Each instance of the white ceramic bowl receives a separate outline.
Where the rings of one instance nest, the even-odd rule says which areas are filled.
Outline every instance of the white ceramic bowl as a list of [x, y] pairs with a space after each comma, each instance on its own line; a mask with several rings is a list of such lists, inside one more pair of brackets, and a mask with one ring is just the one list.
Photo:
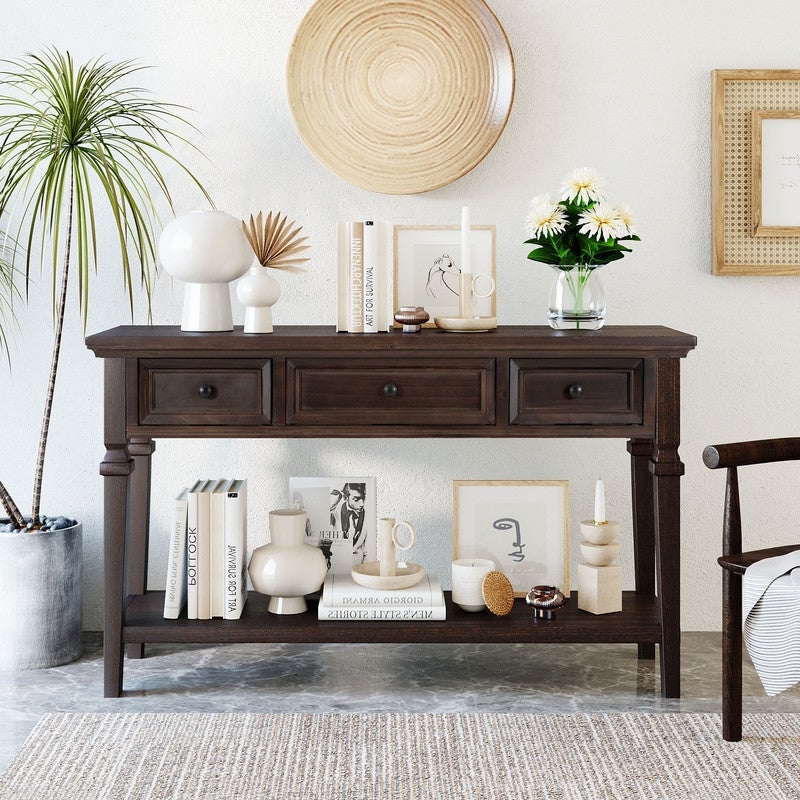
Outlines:
[[619, 552], [619, 543], [597, 544], [584, 541], [580, 543], [581, 554], [584, 560], [587, 564], [598, 566], [605, 566], [611, 564], [616, 558]]
[[589, 520], [585, 520], [580, 523], [582, 538], [586, 541], [596, 545], [610, 544], [617, 538], [619, 530], [619, 523], [614, 521], [608, 521], [599, 524]]
[[425, 573], [421, 564], [409, 563], [402, 566], [398, 563], [395, 576], [380, 576], [380, 563], [376, 562], [366, 562], [352, 567], [351, 574], [354, 581], [360, 585], [370, 589], [387, 590], [398, 590], [412, 587], [421, 581]]

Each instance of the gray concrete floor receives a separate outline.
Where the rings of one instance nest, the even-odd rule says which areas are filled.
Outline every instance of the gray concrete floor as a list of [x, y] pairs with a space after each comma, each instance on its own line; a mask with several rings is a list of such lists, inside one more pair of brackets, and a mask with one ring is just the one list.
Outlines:
[[[50, 711], [115, 712], [245, 711], [252, 712], [491, 712], [581, 713], [586, 712], [720, 712], [720, 633], [685, 633], [682, 638], [682, 698], [667, 700], [660, 697], [658, 661], [638, 661], [634, 645], [431, 645], [409, 644], [338, 645], [152, 645], [145, 659], [126, 662], [123, 698], [106, 700], [102, 695], [103, 673], [101, 635], [87, 633], [84, 656], [72, 664], [47, 670], [0, 673], [0, 770], [5, 769], [43, 713]], [[744, 712], [800, 712], [800, 686], [775, 698], [766, 697], [749, 661], [745, 659]]]

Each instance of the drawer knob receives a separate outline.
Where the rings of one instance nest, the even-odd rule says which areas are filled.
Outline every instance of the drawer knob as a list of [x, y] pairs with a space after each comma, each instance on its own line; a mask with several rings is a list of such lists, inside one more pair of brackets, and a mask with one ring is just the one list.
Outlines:
[[569, 386], [568, 391], [569, 397], [573, 399], [577, 399], [581, 398], [584, 390], [582, 385], [578, 383]]
[[202, 399], [209, 399], [213, 396], [214, 392], [214, 387], [206, 384], [203, 384], [198, 387], [198, 396]]
[[383, 395], [388, 398], [393, 398], [398, 396], [399, 392], [399, 388], [395, 383], [391, 383], [391, 382], [384, 385], [382, 391]]

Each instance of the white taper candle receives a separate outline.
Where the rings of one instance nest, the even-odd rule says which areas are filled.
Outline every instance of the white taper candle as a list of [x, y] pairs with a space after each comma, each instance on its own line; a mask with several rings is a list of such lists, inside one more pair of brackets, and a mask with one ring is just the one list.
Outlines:
[[468, 206], [464, 205], [462, 209], [461, 236], [461, 270], [463, 274], [471, 274], [470, 251], [471, 227], [470, 218], [470, 212]]
[[602, 479], [598, 479], [596, 483], [595, 492], [595, 504], [594, 519], [595, 523], [602, 523], [606, 522], [605, 493], [604, 485]]

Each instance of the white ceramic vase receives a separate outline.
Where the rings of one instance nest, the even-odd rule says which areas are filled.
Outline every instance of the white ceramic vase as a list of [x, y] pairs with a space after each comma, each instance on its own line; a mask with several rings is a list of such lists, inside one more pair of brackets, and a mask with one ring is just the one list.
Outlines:
[[277, 614], [295, 614], [304, 612], [308, 609], [303, 595], [319, 590], [325, 578], [327, 567], [326, 561], [321, 549], [305, 543], [307, 514], [298, 508], [270, 511], [269, 518], [271, 542], [256, 549], [251, 556], [248, 571], [255, 589], [270, 596], [268, 611]]
[[241, 220], [221, 211], [197, 211], [176, 218], [164, 228], [159, 241], [159, 256], [166, 271], [174, 277], [186, 282], [181, 329], [185, 331], [224, 331], [233, 329], [229, 283], [243, 275], [253, 261], [253, 251], [242, 229]]
[[270, 274], [266, 267], [256, 264], [250, 268], [248, 272], [239, 282], [236, 289], [237, 298], [245, 307], [244, 333], [272, 333], [273, 329], [271, 308], [280, 297], [280, 285]]

